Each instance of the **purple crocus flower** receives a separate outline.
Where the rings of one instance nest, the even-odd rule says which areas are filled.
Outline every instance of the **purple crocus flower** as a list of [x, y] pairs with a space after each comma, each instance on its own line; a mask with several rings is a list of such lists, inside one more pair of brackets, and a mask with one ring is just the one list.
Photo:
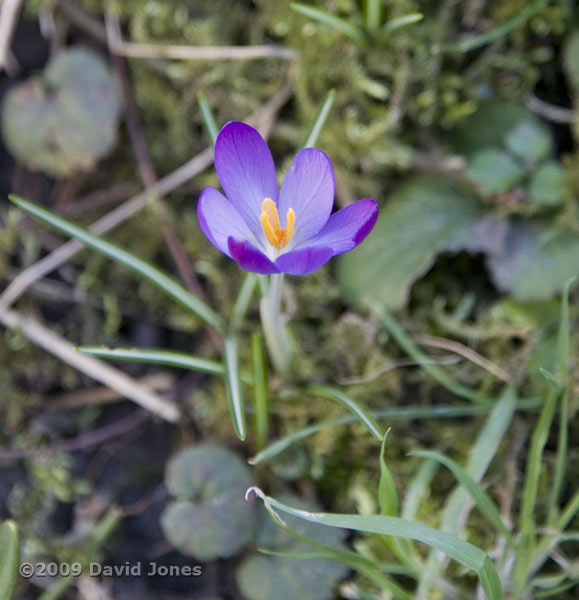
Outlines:
[[333, 168], [327, 156], [319, 149], [305, 148], [297, 154], [285, 178], [279, 194], [274, 163], [267, 144], [256, 130], [242, 122], [230, 122], [220, 131], [215, 148], [215, 164], [218, 176], [226, 197], [213, 187], [208, 187], [202, 192], [197, 209], [201, 229], [216, 247], [239, 264], [245, 270], [263, 274], [286, 273], [292, 275], [305, 275], [319, 268], [333, 256], [349, 251], [362, 242], [374, 226], [378, 211], [376, 202], [371, 199], [360, 200], [331, 215], [335, 186]]

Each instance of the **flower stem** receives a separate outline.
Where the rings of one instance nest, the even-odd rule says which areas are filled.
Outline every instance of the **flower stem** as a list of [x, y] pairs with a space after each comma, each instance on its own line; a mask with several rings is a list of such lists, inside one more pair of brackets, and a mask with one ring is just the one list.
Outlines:
[[269, 291], [262, 297], [260, 304], [260, 312], [266, 343], [271, 360], [276, 371], [280, 374], [288, 374], [290, 363], [290, 355], [288, 341], [281, 315], [281, 306], [283, 279], [283, 274], [272, 274], [270, 280]]

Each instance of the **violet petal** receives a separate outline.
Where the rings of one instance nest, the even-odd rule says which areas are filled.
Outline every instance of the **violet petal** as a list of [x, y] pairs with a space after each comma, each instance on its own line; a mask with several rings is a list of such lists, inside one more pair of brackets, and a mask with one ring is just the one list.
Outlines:
[[237, 209], [258, 239], [265, 241], [260, 219], [262, 202], [266, 198], [270, 198], [277, 203], [278, 191], [274, 162], [267, 144], [256, 130], [244, 123], [232, 121], [223, 127], [218, 136], [215, 148], [215, 165], [218, 176], [226, 196]]
[[236, 208], [219, 191], [212, 187], [206, 187], [202, 193], [197, 204], [197, 211], [198, 219], [201, 229], [212, 243], [227, 256], [231, 257], [228, 245], [228, 239], [231, 235], [240, 240], [249, 239], [253, 236], [251, 231]]
[[281, 189], [279, 205], [279, 214], [283, 227], [288, 210], [292, 208], [295, 213], [295, 232], [292, 245], [298, 247], [303, 244], [322, 229], [330, 216], [334, 200], [335, 184], [333, 169], [330, 160], [322, 151], [312, 148], [307, 148], [300, 151], [294, 159], [291, 166], [286, 175]]
[[326, 225], [319, 234], [309, 241], [313, 247], [330, 247], [335, 255], [351, 250], [361, 243], [371, 231], [377, 221], [378, 209], [376, 202], [371, 199], [364, 199], [353, 203], [330, 216]]
[[328, 247], [309, 247], [288, 252], [281, 255], [277, 258], [275, 263], [281, 272], [291, 275], [305, 275], [316, 270], [325, 264], [333, 255], [332, 249]]
[[228, 246], [231, 257], [245, 270], [262, 274], [271, 274], [280, 272], [278, 267], [265, 255], [246, 240], [237, 240], [233, 237], [229, 237], [228, 242]]

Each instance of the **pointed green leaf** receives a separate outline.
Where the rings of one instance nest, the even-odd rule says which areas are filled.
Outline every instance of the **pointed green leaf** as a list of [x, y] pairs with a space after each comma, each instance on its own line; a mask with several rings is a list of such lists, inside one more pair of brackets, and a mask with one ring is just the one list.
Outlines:
[[487, 520], [494, 528], [508, 539], [511, 540], [512, 536], [510, 531], [503, 522], [498, 509], [492, 499], [470, 475], [455, 462], [449, 458], [437, 452], [431, 451], [416, 451], [411, 454], [439, 462], [445, 466], [451, 471], [458, 481], [468, 492], [481, 512]]
[[386, 440], [390, 430], [389, 428], [384, 435], [381, 447], [380, 456], [380, 471], [381, 473], [378, 492], [379, 503], [382, 514], [388, 516], [397, 516], [398, 512], [398, 496], [395, 484], [390, 471], [387, 466], [384, 456]]
[[[222, 363], [193, 355], [167, 350], [154, 348], [150, 349], [146, 348], [110, 348], [102, 346], [82, 346], [74, 348], [76, 351], [94, 356], [115, 360], [157, 364], [183, 368], [215, 375], [225, 376], [225, 368]], [[242, 373], [241, 377], [243, 382], [252, 384], [252, 377], [247, 373]]]
[[401, 28], [418, 22], [423, 19], [423, 13], [413, 13], [405, 15], [392, 19], [386, 23], [382, 27], [381, 34], [384, 36], [389, 34], [394, 31]]
[[328, 386], [313, 386], [308, 389], [311, 393], [337, 401], [347, 407], [368, 429], [376, 438], [382, 440], [382, 434], [381, 429], [374, 417], [360, 404], [339, 390]]
[[17, 579], [19, 570], [19, 550], [18, 531], [16, 523], [10, 520], [6, 520], [0, 524], [0, 597], [3, 600], [11, 600]]
[[306, 148], [315, 147], [322, 130], [328, 118], [335, 100], [336, 94], [335, 90], [330, 90], [324, 98], [313, 120], [305, 140], [301, 148]]
[[225, 338], [225, 343], [224, 356], [226, 371], [226, 389], [232, 423], [236, 433], [241, 440], [244, 440], [246, 435], [246, 427], [245, 408], [243, 402], [238, 360], [238, 355], [237, 342], [236, 338], [230, 335]]
[[351, 23], [328, 12], [310, 5], [299, 3], [292, 3], [291, 8], [297, 12], [329, 27], [349, 37], [351, 40], [360, 45], [365, 45], [366, 39], [363, 31], [358, 27]]
[[255, 427], [255, 445], [257, 450], [261, 450], [267, 442], [269, 427], [269, 413], [267, 383], [267, 372], [262, 342], [260, 336], [255, 333], [252, 337], [252, 353], [253, 369], [254, 391]]
[[207, 132], [214, 146], [215, 145], [219, 131], [216, 119], [212, 110], [205, 96], [202, 92], [199, 92], [197, 96], [198, 103]]
[[501, 600], [503, 596], [500, 581], [494, 565], [485, 552], [453, 535], [436, 530], [424, 525], [397, 518], [378, 515], [362, 515], [318, 513], [295, 509], [266, 495], [258, 488], [250, 488], [265, 504], [267, 508], [272, 507], [286, 513], [317, 524], [368, 533], [407, 538], [421, 542], [446, 554], [464, 566], [475, 571], [479, 578], [482, 587], [487, 596], [487, 600]]

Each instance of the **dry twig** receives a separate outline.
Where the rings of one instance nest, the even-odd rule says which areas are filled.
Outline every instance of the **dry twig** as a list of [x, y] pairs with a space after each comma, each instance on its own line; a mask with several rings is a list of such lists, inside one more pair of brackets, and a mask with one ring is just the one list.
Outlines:
[[468, 347], [458, 342], [435, 336], [425, 334], [413, 336], [412, 340], [419, 344], [444, 349], [455, 353], [486, 370], [499, 379], [507, 383], [512, 383], [513, 379], [510, 374], [505, 371], [501, 368]]
[[15, 74], [18, 70], [18, 66], [11, 52], [11, 45], [13, 37], [18, 21], [24, 0], [4, 0], [0, 5], [0, 72], [3, 68], [10, 74]]
[[126, 42], [122, 40], [120, 27], [116, 21], [107, 18], [106, 25], [107, 35], [111, 51], [119, 56], [138, 58], [187, 60], [242, 60], [268, 58], [278, 58], [292, 61], [297, 59], [299, 55], [295, 50], [271, 45], [231, 46], [199, 46], [147, 44]]
[[180, 411], [176, 406], [167, 400], [162, 398], [127, 374], [94, 357], [76, 352], [74, 346], [65, 339], [50, 330], [36, 320], [27, 315], [24, 319], [18, 312], [8, 310], [0, 312], [0, 322], [10, 329], [17, 330], [37, 345], [86, 375], [98, 381], [151, 412], [170, 422], [176, 422], [180, 417]]

